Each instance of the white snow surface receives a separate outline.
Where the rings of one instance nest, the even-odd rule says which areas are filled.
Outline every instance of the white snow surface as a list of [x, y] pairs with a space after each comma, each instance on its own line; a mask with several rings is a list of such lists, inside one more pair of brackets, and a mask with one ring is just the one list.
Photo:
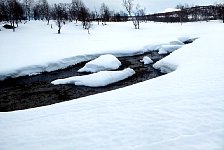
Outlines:
[[162, 45], [160, 48], [158, 53], [161, 54], [165, 54], [170, 53], [182, 47], [182, 45]]
[[[168, 44], [173, 45], [184, 45], [184, 43], [180, 41], [176, 40], [177, 41], [172, 41]], [[188, 40], [190, 39], [185, 39]]]
[[142, 60], [140, 60], [141, 63], [142, 61], [145, 65], [153, 63], [153, 60], [147, 56], [144, 56]]
[[[224, 150], [224, 145], [223, 141], [224, 137], [224, 71], [223, 67], [224, 61], [224, 51], [223, 47], [224, 31], [223, 24], [218, 22], [199, 23], [175, 24], [160, 24], [154, 23], [144, 24], [140, 31], [131, 30], [132, 34], [139, 34], [144, 30], [144, 35], [151, 30], [143, 39], [153, 33], [155, 38], [165, 34], [160, 32], [166, 28], [169, 38], [179, 36], [183, 34], [183, 32], [192, 33], [199, 37], [194, 43], [186, 45], [172, 53], [153, 66], [170, 73], [154, 79], [116, 90], [107, 92], [49, 106], [14, 112], [0, 113], [0, 149], [9, 150], [32, 149], [38, 149], [47, 150], [51, 149], [58, 150], [66, 149], [87, 150], [91, 149], [96, 150], [157, 150]], [[140, 36], [134, 40], [141, 39]], [[146, 42], [150, 42], [150, 37]], [[134, 43], [138, 46], [138, 41]], [[13, 46], [18, 48], [18, 44]], [[3, 47], [1, 43], [1, 52]]]
[[[191, 24], [185, 24], [185, 26], [181, 26], [178, 24], [168, 24], [164, 29], [164, 24], [158, 23], [141, 23], [141, 30], [133, 30], [132, 22], [120, 23], [108, 23], [108, 25], [104, 26], [93, 23], [93, 27], [90, 30], [90, 35], [84, 29], [83, 31], [81, 23], [75, 24], [74, 22], [68, 23], [62, 27], [60, 36], [57, 33], [57, 28], [53, 20], [49, 23], [53, 25], [53, 29], [50, 28], [50, 25], [46, 25], [46, 22], [38, 21], [32, 21], [20, 25], [14, 34], [11, 30], [7, 30], [1, 27], [0, 42], [1, 40], [0, 49], [0, 80], [3, 80], [8, 77], [15, 77], [27, 75], [32, 75], [47, 71], [47, 72], [68, 67], [84, 61], [88, 61], [96, 58], [103, 54], [112, 54], [116, 56], [129, 56], [143, 53], [154, 50], [158, 50], [163, 44], [169, 44], [170, 41], [176, 41], [180, 37], [191, 37], [193, 38], [198, 37], [199, 33], [205, 29], [203, 26], [201, 29], [199, 24], [195, 23], [195, 30], [193, 29]], [[214, 23], [209, 23], [207, 27], [212, 25]]]
[[110, 54], [106, 54], [108, 55], [102, 55], [99, 57], [87, 63], [86, 64], [83, 68], [79, 69], [78, 72], [92, 72], [92, 73], [100, 71], [110, 70], [114, 70], [118, 69], [121, 64], [121, 62], [114, 56]]
[[63, 79], [58, 79], [54, 81], [52, 81], [52, 84], [56, 85], [61, 84], [72, 84], [85, 86], [92, 87], [99, 87], [106, 86], [110, 84], [115, 83], [122, 80], [126, 79], [126, 78], [130, 77], [135, 74], [135, 71], [132, 69], [128, 68], [121, 71], [102, 71], [95, 73], [87, 75], [81, 76], [76, 76]]
[[180, 9], [172, 8], [166, 8], [165, 10], [157, 12], [158, 13], [164, 13], [171, 12], [180, 11]]

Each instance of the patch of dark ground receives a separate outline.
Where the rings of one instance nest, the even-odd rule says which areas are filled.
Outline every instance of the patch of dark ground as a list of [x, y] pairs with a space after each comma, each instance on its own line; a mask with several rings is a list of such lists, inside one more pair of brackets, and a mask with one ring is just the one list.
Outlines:
[[41, 74], [33, 76], [26, 76], [14, 78], [10, 78], [0, 82], [0, 111], [3, 112], [18, 110], [20, 110], [37, 107], [44, 106], [57, 103], [91, 95], [108, 91], [120, 88], [127, 86], [157, 77], [163, 75], [162, 73], [152, 67], [152, 65], [145, 65], [138, 60], [142, 59], [144, 56], [148, 56], [155, 62], [161, 59], [167, 55], [159, 55], [156, 51], [137, 56], [123, 57], [117, 58], [121, 61], [122, 65], [119, 70], [130, 67], [135, 70], [136, 74], [129, 78], [119, 82], [109, 85], [105, 87], [97, 87], [97, 88], [81, 86], [69, 85], [55, 85], [57, 86], [51, 84], [52, 81], [61, 78], [65, 78], [73, 76], [78, 76], [85, 75], [82, 73], [78, 73], [77, 70], [84, 66], [86, 62], [81, 63], [67, 68], [51, 72], [45, 72]]

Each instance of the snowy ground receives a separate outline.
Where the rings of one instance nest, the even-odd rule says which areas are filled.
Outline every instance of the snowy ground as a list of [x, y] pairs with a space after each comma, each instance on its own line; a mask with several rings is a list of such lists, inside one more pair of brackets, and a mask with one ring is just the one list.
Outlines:
[[[28, 24], [23, 26], [15, 33], [8, 33], [8, 31], [0, 31], [0, 37], [2, 44], [0, 45], [1, 55], [1, 71], [19, 67], [24, 67], [23, 64], [29, 63], [37, 64], [48, 60], [53, 61], [78, 55], [102, 53], [107, 51], [121, 53], [144, 49], [148, 45], [158, 43], [167, 43], [181, 36], [189, 35], [200, 38], [192, 44], [183, 46], [153, 66], [165, 72], [172, 72], [166, 75], [147, 81], [121, 89], [91, 96], [86, 97], [71, 101], [44, 107], [7, 113], [0, 113], [0, 149], [8, 150], [17, 149], [76, 149], [80, 150], [99, 149], [124, 150], [128, 149], [151, 150], [223, 150], [224, 146], [224, 74], [223, 63], [224, 65], [224, 51], [223, 47], [224, 31], [223, 24], [216, 22], [204, 22], [200, 23], [174, 24], [153, 23], [142, 24], [142, 29], [138, 31], [132, 29], [132, 25], [128, 23], [111, 23], [107, 26], [101, 27], [95, 26], [90, 35], [81, 30], [74, 30], [73, 32], [80, 32], [76, 34], [69, 32], [72, 26], [64, 27], [61, 35], [54, 34], [56, 29], [46, 33], [50, 29], [40, 22], [33, 26], [43, 26], [35, 37], [24, 33], [30, 27]], [[50, 34], [51, 38], [43, 36], [42, 40], [39, 35], [47, 35]], [[86, 43], [78, 42], [78, 37]], [[9, 40], [17, 42], [12, 45]], [[30, 39], [30, 42], [24, 41], [24, 39]], [[19, 51], [14, 51], [16, 46]], [[34, 39], [36, 46], [32, 42]]]
[[126, 69], [119, 71], [102, 71], [95, 73], [87, 75], [80, 76], [76, 76], [63, 79], [60, 79], [50, 82], [55, 85], [62, 84], [72, 84], [82, 86], [97, 87], [106, 86], [110, 84], [118, 82], [127, 78], [130, 77], [135, 74], [135, 71], [133, 69], [127, 68]]
[[[133, 26], [131, 22], [125, 23], [109, 23], [105, 26], [94, 24], [90, 32], [90, 35], [83, 29], [80, 23], [76, 25], [73, 23], [69, 23], [62, 27], [62, 35], [57, 35], [57, 27], [54, 25], [53, 29], [46, 25], [46, 22], [32, 21], [25, 24], [21, 24], [14, 34], [11, 30], [6, 30], [2, 28], [0, 39], [1, 43], [0, 48], [0, 80], [2, 80], [9, 76], [15, 77], [30, 74], [34, 74], [46, 71], [51, 71], [66, 67], [82, 61], [87, 61], [97, 57], [101, 54], [114, 54], [115, 56], [119, 56], [139, 54], [152, 50], [159, 49], [162, 43], [166, 45], [173, 40], [175, 41], [180, 37], [186, 36], [193, 37], [197, 37], [201, 31], [203, 33], [208, 26], [213, 26], [212, 23], [203, 27], [201, 25], [196, 23], [194, 28], [191, 24], [185, 24], [185, 28], [177, 24], [173, 25], [168, 23], [164, 29], [164, 24], [156, 23], [147, 24], [143, 22], [140, 30], [133, 30]], [[197, 32], [193, 32], [193, 30], [200, 30]]]

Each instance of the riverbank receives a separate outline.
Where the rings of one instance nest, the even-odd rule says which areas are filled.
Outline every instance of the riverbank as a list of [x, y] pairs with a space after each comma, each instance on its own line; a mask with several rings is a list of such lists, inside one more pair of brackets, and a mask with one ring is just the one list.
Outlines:
[[68, 85], [58, 85], [56, 86], [50, 83], [52, 81], [59, 78], [64, 78], [72, 76], [81, 76], [85, 74], [77, 72], [80, 68], [84, 66], [85, 62], [63, 69], [51, 72], [46, 72], [39, 75], [31, 76], [27, 76], [15, 78], [8, 79], [4, 81], [0, 81], [0, 111], [12, 111], [31, 108], [49, 105], [74, 99], [108, 91], [120, 88], [134, 84], [157, 77], [163, 75], [160, 71], [157, 70], [152, 67], [152, 64], [145, 65], [139, 61], [145, 56], [149, 56], [154, 62], [161, 60], [165, 55], [159, 55], [157, 51], [152, 52], [141, 55], [126, 57], [119, 57], [120, 62], [121, 60], [122, 65], [119, 70], [130, 67], [135, 70], [136, 74], [134, 76], [122, 81], [103, 87], [94, 88], [82, 86]]

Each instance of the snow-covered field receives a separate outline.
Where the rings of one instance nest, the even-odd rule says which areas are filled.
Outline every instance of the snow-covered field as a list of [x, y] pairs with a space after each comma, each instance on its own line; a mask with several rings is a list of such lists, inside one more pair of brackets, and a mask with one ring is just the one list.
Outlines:
[[[100, 54], [104, 53], [123, 54], [132, 54], [147, 50], [162, 44], [166, 45], [170, 42], [176, 40], [180, 37], [200, 37], [193, 43], [182, 47], [160, 61], [154, 64], [154, 67], [170, 73], [160, 77], [134, 85], [120, 89], [53, 105], [27, 110], [4, 113], [0, 113], [0, 149], [8, 150], [17, 149], [68, 149], [87, 150], [91, 149], [138, 150], [224, 150], [224, 144], [224, 60], [223, 35], [224, 31], [223, 24], [218, 22], [203, 22], [182, 24], [143, 23], [140, 30], [134, 30], [131, 23], [110, 23], [106, 26], [100, 26], [94, 25], [90, 35], [73, 24], [69, 24], [63, 27], [61, 36], [56, 34], [56, 28], [52, 30], [42, 22], [30, 22], [20, 27], [15, 33], [1, 29], [0, 34], [0, 74], [16, 72], [22, 68], [35, 68], [56, 62], [65, 63], [73, 58], [84, 58], [88, 54]], [[79, 60], [74, 59], [74, 63]]]
[[[116, 56], [121, 56], [139, 54], [152, 50], [159, 49], [162, 44], [169, 45], [171, 41], [175, 41], [180, 37], [198, 37], [198, 32], [192, 32], [192, 25], [188, 24], [187, 23], [185, 28], [179, 25], [167, 24], [165, 29], [164, 24], [156, 23], [151, 23], [149, 24], [143, 23], [140, 30], [133, 30], [133, 26], [131, 22], [125, 23], [109, 23], [105, 26], [94, 24], [91, 30], [90, 36], [87, 31], [83, 30], [81, 24], [76, 25], [73, 23], [69, 23], [65, 26], [62, 27], [62, 35], [57, 35], [57, 28], [52, 21], [53, 29], [46, 25], [46, 22], [31, 21], [26, 24], [21, 24], [16, 32], [8, 31], [2, 28], [0, 39], [1, 43], [0, 48], [0, 80], [2, 80], [9, 76], [15, 77], [30, 74], [36, 74], [45, 71], [51, 71], [66, 67], [70, 65], [73, 65], [82, 61], [87, 61], [97, 57], [101, 54], [113, 54]], [[199, 30], [201, 25], [196, 25]], [[207, 26], [202, 29], [201, 31], [205, 30]]]

